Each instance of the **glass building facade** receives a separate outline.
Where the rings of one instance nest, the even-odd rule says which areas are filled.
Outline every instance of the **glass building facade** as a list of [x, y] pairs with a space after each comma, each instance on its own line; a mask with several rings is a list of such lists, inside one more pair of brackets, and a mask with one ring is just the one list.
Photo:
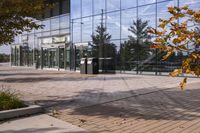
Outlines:
[[[47, 12], [44, 20], [37, 22], [45, 25], [45, 29], [34, 31], [30, 33], [25, 33], [17, 37], [14, 44], [18, 44], [12, 46], [12, 65], [23, 65], [32, 66], [35, 62], [38, 67], [47, 68], [70, 68], [71, 70], [75, 70], [79, 69], [80, 59], [84, 57], [95, 57], [100, 59], [100, 69], [113, 69], [118, 72], [128, 72], [133, 73], [152, 72], [157, 74], [160, 72], [168, 72], [175, 68], [180, 66], [182, 60], [187, 53], [176, 53], [170, 57], [167, 61], [163, 62], [160, 61], [162, 57], [165, 53], [149, 48], [149, 44], [154, 37], [147, 34], [146, 31], [148, 27], [157, 27], [159, 24], [159, 19], [167, 19], [171, 16], [167, 11], [167, 6], [180, 6], [189, 5], [190, 8], [194, 10], [199, 10], [200, 4], [200, 0], [70, 0], [72, 1], [64, 0], [59, 2], [51, 11]], [[102, 39], [101, 34], [105, 34], [104, 39]], [[102, 29], [106, 29], [103, 32]]]
[[43, 14], [41, 19], [39, 20], [35, 20], [37, 24], [42, 25], [44, 25], [43, 29], [35, 30], [34, 30], [30, 32], [26, 32], [21, 35], [15, 37], [13, 45], [11, 47], [11, 65], [14, 66], [24, 66], [40, 68], [49, 68], [64, 69], [68, 69], [70, 68], [69, 64], [70, 60], [69, 52], [70, 48], [70, 0], [54, 0], [54, 4], [53, 8], [49, 9], [45, 9], [44, 14]]

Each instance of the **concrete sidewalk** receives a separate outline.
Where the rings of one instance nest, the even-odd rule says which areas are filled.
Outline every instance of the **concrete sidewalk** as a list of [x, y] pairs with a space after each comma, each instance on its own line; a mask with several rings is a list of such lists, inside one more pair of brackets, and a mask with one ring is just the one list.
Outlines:
[[85, 130], [71, 124], [66, 122], [64, 122], [53, 117], [43, 114], [44, 115], [40, 115], [32, 116], [27, 118], [23, 118], [15, 120], [10, 121], [0, 124], [0, 133], [92, 133]]

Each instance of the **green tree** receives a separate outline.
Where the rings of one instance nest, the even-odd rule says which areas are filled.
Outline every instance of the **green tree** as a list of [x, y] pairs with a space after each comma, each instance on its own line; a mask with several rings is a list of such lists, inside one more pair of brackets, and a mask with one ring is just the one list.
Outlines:
[[13, 41], [14, 37], [18, 35], [18, 34], [22, 34], [25, 31], [30, 31], [33, 29], [37, 29], [42, 27], [42, 25], [39, 25], [35, 23], [35, 19], [43, 13], [43, 10], [47, 5], [48, 4], [44, 2], [44, 0], [1, 0], [0, 3], [0, 45], [7, 44], [11, 44]]
[[128, 29], [131, 33], [133, 35], [128, 36], [129, 39], [127, 43], [126, 41], [126, 45], [124, 45], [124, 47], [128, 47], [129, 51], [128, 54], [132, 55], [130, 57], [133, 59], [140, 60], [138, 61], [146, 59], [149, 55], [149, 52], [150, 46], [146, 45], [151, 43], [150, 42], [151, 37], [148, 33], [148, 21], [142, 21], [142, 19], [138, 19], [135, 21], [133, 21], [133, 25]]
[[9, 62], [10, 60], [10, 56], [5, 54], [0, 54], [0, 62]]
[[116, 55], [116, 48], [115, 44], [111, 43], [111, 36], [107, 31], [106, 27], [102, 26], [104, 25], [102, 24], [98, 26], [97, 26], [96, 30], [96, 34], [95, 34], [91, 36], [92, 38], [93, 43], [92, 48], [92, 56], [102, 58], [106, 58], [110, 57], [114, 58]]
[[148, 33], [148, 21], [142, 21], [142, 19], [138, 19], [135, 21], [133, 21], [133, 23], [128, 30], [130, 31], [132, 35], [128, 36], [129, 39], [122, 44], [121, 53], [121, 58], [123, 65], [125, 62], [140, 61], [147, 59], [150, 54], [150, 41], [151, 37]]

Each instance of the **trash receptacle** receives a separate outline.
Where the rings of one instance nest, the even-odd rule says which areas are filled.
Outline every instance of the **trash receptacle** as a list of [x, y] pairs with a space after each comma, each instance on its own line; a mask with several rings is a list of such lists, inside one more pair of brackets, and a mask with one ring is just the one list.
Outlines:
[[80, 73], [83, 74], [87, 74], [87, 58], [81, 58], [80, 65]]
[[87, 74], [98, 74], [99, 72], [99, 60], [96, 58], [88, 58], [87, 63]]

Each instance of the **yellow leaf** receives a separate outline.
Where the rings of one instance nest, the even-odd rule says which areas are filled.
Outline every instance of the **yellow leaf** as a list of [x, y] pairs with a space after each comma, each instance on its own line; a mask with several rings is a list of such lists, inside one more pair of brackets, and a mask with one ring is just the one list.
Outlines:
[[195, 59], [199, 58], [198, 57], [198, 55], [194, 53], [192, 53], [191, 56]]
[[189, 9], [189, 11], [188, 9], [186, 13], [190, 15], [193, 15], [195, 12], [193, 10]]
[[155, 42], [162, 43], [165, 41], [163, 38], [157, 38], [156, 37]]
[[170, 73], [170, 76], [174, 77], [182, 73], [182, 69], [175, 69], [174, 71]]
[[172, 14], [176, 13], [174, 11], [174, 7], [168, 7], [168, 12]]
[[149, 33], [156, 34], [156, 29], [152, 28], [151, 27], [148, 31]]
[[174, 51], [168, 51], [168, 52], [164, 57], [163, 55], [162, 61], [166, 60], [173, 52]]
[[192, 72], [191, 71], [190, 69], [186, 69], [186, 73], [188, 74]]
[[184, 89], [186, 86], [187, 82], [187, 78], [184, 78], [180, 84], [181, 90], [185, 90]]

